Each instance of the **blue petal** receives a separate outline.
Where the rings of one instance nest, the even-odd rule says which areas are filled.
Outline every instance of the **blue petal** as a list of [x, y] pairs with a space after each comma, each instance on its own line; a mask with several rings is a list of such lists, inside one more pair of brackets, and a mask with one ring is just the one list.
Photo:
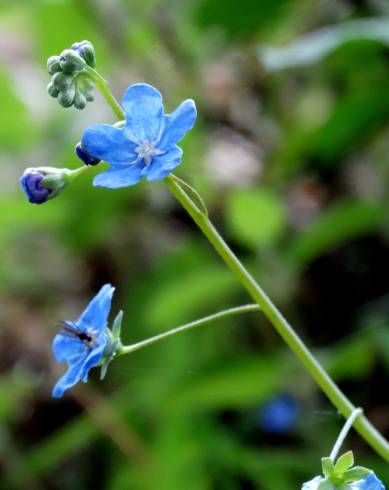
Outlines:
[[322, 479], [320, 476], [318, 476], [316, 477], [310, 481], [304, 483], [301, 490], [316, 490], [320, 483]]
[[134, 151], [137, 144], [130, 140], [124, 130], [108, 124], [99, 124], [90, 127], [84, 131], [81, 141], [82, 148], [91, 156], [105, 161], [111, 164], [125, 164], [133, 161], [138, 157]]
[[90, 369], [98, 364], [102, 357], [107, 343], [107, 339], [104, 335], [105, 338], [96, 348], [92, 350], [84, 361], [81, 371], [80, 380], [81, 378], [85, 384], [88, 378], [88, 374]]
[[138, 163], [134, 164], [127, 165], [124, 167], [117, 167], [111, 168], [104, 172], [99, 174], [95, 177], [93, 181], [93, 185], [97, 187], [101, 187], [112, 188], [112, 189], [130, 186], [134, 185], [140, 181], [144, 167], [143, 161], [139, 161]]
[[372, 471], [367, 477], [363, 479], [353, 483], [349, 484], [351, 489], [356, 490], [385, 490], [385, 488], [383, 484], [376, 476]]
[[64, 392], [73, 386], [81, 380], [81, 369], [84, 362], [84, 356], [80, 356], [80, 357], [76, 363], [69, 365], [69, 368], [65, 374], [58, 380], [53, 389], [52, 394], [53, 398], [59, 398], [63, 396]]
[[129, 131], [132, 139], [136, 139], [140, 142], [150, 141], [154, 141], [158, 138], [163, 117], [163, 110], [162, 97], [159, 91], [147, 84], [139, 83], [131, 86], [127, 89], [122, 99], [122, 103], [126, 116], [126, 122], [125, 131]]
[[54, 337], [52, 348], [55, 359], [59, 363], [71, 360], [75, 356], [79, 356], [86, 352], [87, 348], [78, 338], [74, 337], [69, 337], [59, 334]]
[[84, 328], [91, 327], [99, 333], [103, 332], [107, 324], [108, 317], [110, 310], [113, 293], [115, 289], [109, 284], [105, 284], [90, 302], [85, 310], [80, 317], [77, 323]]
[[192, 99], [187, 99], [179, 105], [177, 109], [172, 114], [164, 116], [162, 135], [158, 143], [158, 148], [165, 150], [169, 149], [181, 140], [185, 135], [194, 125], [196, 120], [197, 114], [195, 103]]
[[160, 180], [167, 176], [172, 170], [180, 164], [182, 157], [183, 152], [181, 148], [175, 146], [174, 148], [167, 152], [162, 155], [154, 157], [150, 166], [145, 168], [142, 175], [146, 176], [148, 181]]

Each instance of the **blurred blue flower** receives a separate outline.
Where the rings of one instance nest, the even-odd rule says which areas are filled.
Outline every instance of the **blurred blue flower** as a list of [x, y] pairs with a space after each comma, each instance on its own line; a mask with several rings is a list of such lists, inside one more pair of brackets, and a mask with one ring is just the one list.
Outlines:
[[181, 103], [171, 115], [164, 115], [162, 97], [158, 90], [147, 84], [134, 84], [127, 89], [122, 100], [122, 104], [126, 117], [125, 124], [121, 127], [104, 124], [94, 125], [85, 131], [81, 140], [82, 148], [90, 155], [105, 161], [110, 164], [110, 169], [96, 176], [93, 185], [110, 188], [119, 188], [133, 185], [139, 182], [142, 177], [146, 177], [148, 181], [160, 180], [165, 177], [176, 167], [180, 164], [183, 151], [176, 145], [193, 126], [196, 119], [196, 108], [193, 100], [188, 99]]
[[101, 363], [104, 359], [105, 351], [108, 351], [108, 355], [112, 356], [110, 332], [107, 328], [107, 321], [111, 306], [111, 302], [114, 290], [110, 284], [106, 284], [99, 291], [76, 322], [64, 322], [63, 328], [59, 334], [54, 337], [52, 347], [55, 358], [58, 363], [67, 362], [68, 368], [67, 372], [60, 378], [54, 387], [52, 393], [53, 397], [58, 398], [63, 396], [64, 392], [80, 381], [87, 382], [89, 370], [93, 367]]
[[298, 404], [295, 398], [288, 394], [281, 394], [272, 399], [261, 407], [259, 414], [258, 421], [261, 427], [267, 432], [277, 434], [287, 433], [294, 425], [297, 419], [299, 410]]
[[42, 181], [45, 177], [44, 174], [31, 168], [30, 168], [25, 170], [25, 171], [20, 178], [20, 184], [22, 188], [30, 203], [41, 204], [47, 201], [53, 191], [47, 188], [43, 185]]
[[[331, 485], [328, 481], [328, 486], [325, 486], [326, 490], [386, 490], [383, 484], [372, 471], [364, 478], [359, 480], [352, 483], [343, 483], [339, 485]], [[318, 476], [312, 480], [303, 484], [302, 490], [317, 490], [319, 486], [325, 479]]]

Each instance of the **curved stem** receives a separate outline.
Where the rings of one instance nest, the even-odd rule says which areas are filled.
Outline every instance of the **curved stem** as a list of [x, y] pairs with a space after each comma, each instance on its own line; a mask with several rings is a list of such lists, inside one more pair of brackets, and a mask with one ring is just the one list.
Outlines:
[[95, 70], [92, 67], [88, 66], [85, 69], [86, 74], [93, 80], [103, 96], [119, 120], [125, 119], [125, 114], [121, 106], [113, 95], [110, 89], [107, 81]]
[[[219, 255], [258, 305], [280, 335], [307, 369], [325, 394], [342, 415], [347, 419], [356, 408], [333, 381], [270, 299], [228, 246], [206, 215], [202, 213], [176, 181], [172, 174], [165, 178], [166, 185], [172, 193], [189, 214]], [[389, 462], [389, 444], [386, 440], [375, 428], [363, 414], [354, 421], [354, 427], [370, 446], [385, 460]], [[98, 72], [90, 68], [88, 72], [115, 113], [120, 120], [124, 118], [123, 110], [110, 91], [107, 83]]]
[[236, 307], [224, 310], [216, 313], [191, 322], [175, 328], [163, 333], [134, 344], [120, 347], [117, 351], [118, 355], [123, 355], [153, 344], [184, 331], [193, 329], [210, 323], [216, 320], [235, 315], [260, 310], [259, 306], [256, 304], [249, 304], [242, 306]]
[[[220, 256], [242, 284], [284, 340], [295, 354], [309, 371], [322, 390], [344, 417], [348, 417], [356, 408], [342, 392], [319, 363], [270, 299], [231, 250], [208, 218], [196, 207], [189, 197], [175, 181], [171, 175], [164, 179], [169, 189], [186, 210]], [[385, 460], [389, 462], [389, 444], [385, 439], [373, 426], [363, 414], [354, 423], [354, 427], [359, 433]]]
[[355, 421], [363, 412], [362, 408], [356, 408], [351, 414], [347, 420], [340, 433], [335, 443], [330, 455], [330, 459], [334, 462], [343, 443]]

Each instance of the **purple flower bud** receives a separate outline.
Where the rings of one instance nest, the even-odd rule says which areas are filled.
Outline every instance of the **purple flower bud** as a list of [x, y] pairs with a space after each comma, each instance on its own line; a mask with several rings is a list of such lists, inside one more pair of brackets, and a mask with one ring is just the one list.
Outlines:
[[92, 166], [97, 165], [101, 160], [90, 155], [81, 145], [79, 142], [76, 146], [75, 150], [77, 155], [85, 164], [85, 165]]
[[27, 169], [20, 178], [20, 183], [22, 188], [30, 203], [41, 204], [47, 201], [50, 197], [53, 191], [45, 187], [42, 183], [42, 181], [46, 176], [42, 173], [33, 169]]

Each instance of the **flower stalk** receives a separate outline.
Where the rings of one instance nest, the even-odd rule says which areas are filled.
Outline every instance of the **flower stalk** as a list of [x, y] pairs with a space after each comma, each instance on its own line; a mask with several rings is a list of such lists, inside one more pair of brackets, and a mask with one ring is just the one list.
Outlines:
[[119, 347], [117, 351], [117, 355], [121, 355], [130, 353], [163, 340], [169, 337], [185, 331], [191, 330], [198, 327], [206, 325], [216, 320], [218, 320], [235, 315], [256, 311], [260, 309], [257, 304], [249, 304], [242, 306], [236, 307], [220, 311], [216, 313], [196, 320], [185, 324], [160, 334], [134, 344]]
[[[332, 403], [346, 419], [357, 409], [333, 381], [278, 309], [228, 246], [207, 216], [192, 200], [180, 184], [180, 180], [170, 173], [164, 180], [169, 190], [188, 213], [216, 251], [260, 308], [271, 323], [296, 356], [303, 364]], [[364, 440], [385, 460], [389, 462], [389, 444], [364, 415], [361, 414], [353, 420], [352, 424]], [[119, 120], [123, 120], [123, 110], [112, 94], [106, 81], [94, 69], [86, 68]]]

